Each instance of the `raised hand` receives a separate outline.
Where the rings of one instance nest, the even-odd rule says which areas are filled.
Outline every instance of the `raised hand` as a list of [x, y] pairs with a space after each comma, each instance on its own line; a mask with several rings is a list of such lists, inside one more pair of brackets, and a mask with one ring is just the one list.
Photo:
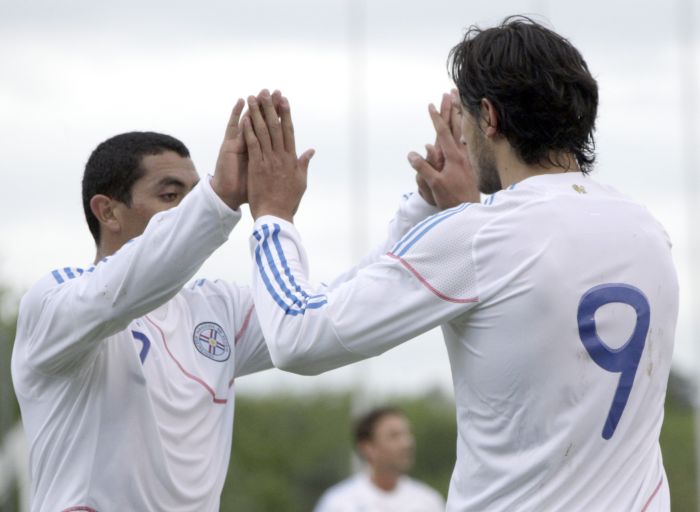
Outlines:
[[214, 175], [211, 182], [212, 188], [230, 208], [237, 210], [241, 204], [247, 202], [247, 149], [239, 123], [245, 103], [243, 99], [238, 99], [233, 109], [225, 131], [224, 139], [222, 143], [217, 161]]
[[[437, 170], [441, 171], [444, 165], [444, 155], [440, 147], [437, 135], [434, 145], [428, 144], [425, 145], [426, 151], [426, 159], [430, 165]], [[451, 126], [451, 114], [453, 106], [453, 99], [451, 95], [447, 94], [443, 94], [440, 109], [440, 114], [446, 123]], [[430, 189], [425, 180], [421, 175], [417, 173], [416, 180], [419, 192], [424, 199], [431, 205], [436, 206], [436, 202]]]
[[248, 97], [249, 116], [243, 119], [242, 125], [249, 158], [248, 167], [248, 196], [252, 217], [256, 219], [263, 215], [274, 215], [291, 222], [306, 189], [307, 169], [315, 150], [308, 150], [298, 157], [296, 152], [294, 130], [288, 100], [276, 91], [272, 96], [267, 90], [262, 90], [258, 97], [252, 96]]
[[443, 209], [449, 208], [465, 202], [479, 202], [480, 198], [475, 175], [469, 159], [466, 147], [461, 141], [461, 127], [459, 106], [456, 91], [443, 95], [440, 112], [431, 104], [428, 109], [436, 132], [436, 141], [434, 146], [426, 145], [427, 154], [425, 159], [414, 152], [409, 153], [408, 160], [417, 173], [416, 179], [420, 193], [426, 201]]

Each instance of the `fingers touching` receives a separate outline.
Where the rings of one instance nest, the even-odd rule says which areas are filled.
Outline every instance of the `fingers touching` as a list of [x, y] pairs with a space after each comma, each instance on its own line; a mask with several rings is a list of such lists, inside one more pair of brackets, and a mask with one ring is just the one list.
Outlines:
[[261, 150], [269, 152], [274, 149], [278, 149], [296, 153], [294, 130], [288, 99], [277, 90], [271, 94], [265, 89], [257, 96], [248, 96], [249, 111], [252, 122], [252, 127], [259, 141]]
[[[265, 121], [268, 129], [272, 147], [274, 149], [283, 149], [284, 145], [281, 126], [278, 112], [275, 107], [273, 98], [267, 89], [265, 89], [258, 95], [258, 102], [262, 110]], [[278, 102], [282, 102], [280, 94], [276, 98]]]
[[292, 221], [306, 187], [306, 177], [309, 164], [315, 150], [308, 150], [298, 157], [296, 152], [294, 131], [289, 102], [278, 90], [271, 93], [265, 88], [259, 94], [248, 98], [249, 117], [243, 119], [242, 125], [249, 156], [248, 195], [251, 212], [254, 218], [268, 214]]
[[461, 127], [462, 119], [461, 102], [456, 89], [453, 89], [450, 97], [452, 101], [450, 111], [450, 125], [454, 139], [459, 145], [462, 138], [462, 131]]
[[248, 108], [252, 126], [260, 146], [263, 153], [272, 151], [272, 143], [266, 122], [260, 107], [260, 101], [254, 96], [252, 95], [248, 97]]
[[239, 134], [239, 123], [240, 119], [245, 103], [243, 99], [239, 98], [233, 108], [226, 128], [224, 136], [226, 140], [232, 140], [236, 138]]
[[422, 178], [426, 181], [429, 186], [434, 181], [435, 175], [439, 174], [439, 171], [434, 168], [428, 161], [415, 152], [410, 152], [408, 155], [408, 159], [410, 164]]
[[439, 111], [433, 104], [429, 104], [429, 114], [436, 133], [435, 145], [426, 144], [426, 158], [424, 158], [414, 152], [409, 153], [408, 158], [411, 165], [416, 172], [416, 181], [421, 195], [426, 201], [443, 209], [465, 202], [478, 202], [480, 197], [476, 184], [475, 175], [469, 159], [466, 146], [461, 143], [462, 136], [461, 131], [462, 117], [461, 106], [457, 90], [442, 96]]
[[426, 160], [437, 170], [441, 170], [444, 165], [444, 156], [440, 147], [437, 145], [425, 144], [426, 152]]
[[262, 157], [262, 153], [260, 144], [253, 129], [251, 117], [245, 117], [242, 122], [243, 132], [248, 152], [249, 159], [251, 163], [260, 161]]
[[429, 111], [432, 122], [437, 135], [437, 143], [445, 155], [446, 158], [453, 157], [458, 151], [450, 126], [448, 124], [436, 109], [434, 105], [430, 103], [429, 107]]
[[280, 112], [284, 145], [285, 149], [294, 153], [296, 153], [294, 132], [289, 103], [286, 97], [281, 97]]

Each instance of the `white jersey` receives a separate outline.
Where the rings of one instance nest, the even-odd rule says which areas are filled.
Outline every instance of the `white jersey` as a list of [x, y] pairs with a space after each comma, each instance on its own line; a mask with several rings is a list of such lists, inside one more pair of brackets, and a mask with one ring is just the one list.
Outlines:
[[22, 300], [12, 361], [13, 379], [30, 448], [31, 508], [34, 512], [80, 511], [119, 512], [217, 512], [228, 463], [232, 438], [234, 403], [234, 378], [272, 366], [254, 313], [250, 291], [227, 283], [197, 280], [189, 288], [183, 288], [207, 257], [224, 242], [240, 216], [222, 202], [204, 179], [177, 207], [154, 216], [140, 236], [94, 267], [57, 269], [36, 284]]
[[256, 263], [253, 290], [257, 311], [275, 366], [299, 373], [314, 374], [378, 354], [437, 325], [442, 326], [452, 368], [458, 423], [457, 458], [448, 496], [447, 511], [543, 511], [669, 510], [669, 494], [658, 443], [678, 309], [678, 286], [667, 235], [646, 209], [615, 191], [577, 173], [533, 176], [488, 198], [483, 204], [465, 204], [438, 214], [415, 226], [378, 262], [365, 267], [349, 281], [317, 288], [308, 281], [306, 257], [294, 226], [270, 215], [257, 220], [252, 241]]
[[359, 473], [328, 489], [322, 496], [313, 512], [445, 512], [445, 503], [439, 493], [425, 484], [406, 476], [400, 477], [395, 488], [389, 491], [384, 491], [373, 484], [368, 473]]

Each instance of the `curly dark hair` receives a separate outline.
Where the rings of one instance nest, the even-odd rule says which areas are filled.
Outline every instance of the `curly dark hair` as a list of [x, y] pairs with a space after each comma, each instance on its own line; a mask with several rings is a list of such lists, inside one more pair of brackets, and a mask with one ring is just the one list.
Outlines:
[[583, 174], [589, 173], [595, 160], [594, 132], [598, 101], [597, 84], [581, 54], [568, 40], [527, 17], [518, 15], [508, 17], [497, 27], [485, 29], [473, 26], [468, 29], [463, 40], [450, 51], [448, 65], [451, 76], [458, 89], [461, 101], [469, 113], [478, 118], [480, 113], [482, 99], [487, 98], [494, 106], [498, 117], [498, 129], [526, 164], [549, 164], [562, 167], [562, 162], [552, 161], [552, 152], [573, 154]]
[[188, 149], [182, 142], [171, 136], [154, 132], [129, 132], [114, 136], [99, 144], [89, 157], [85, 167], [82, 183], [82, 200], [87, 223], [96, 244], [100, 243], [100, 224], [90, 207], [90, 201], [96, 194], [103, 194], [130, 206], [132, 185], [145, 174], [141, 165], [143, 158], [148, 155], [158, 155], [170, 150], [185, 158], [190, 156]]

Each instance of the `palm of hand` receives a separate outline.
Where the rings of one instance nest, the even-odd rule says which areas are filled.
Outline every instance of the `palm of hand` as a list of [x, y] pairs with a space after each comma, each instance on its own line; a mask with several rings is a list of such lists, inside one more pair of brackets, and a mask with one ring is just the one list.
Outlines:
[[466, 202], [479, 202], [479, 194], [476, 185], [476, 178], [465, 146], [460, 144], [460, 149], [459, 153], [444, 161], [441, 169], [440, 169], [443, 179], [433, 185], [432, 192], [438, 207], [442, 209], [450, 208]]
[[246, 145], [241, 134], [236, 134], [235, 138], [223, 141], [216, 165], [216, 173], [222, 177], [222, 185], [227, 190], [232, 191], [232, 199], [239, 204], [247, 203], [247, 179], [248, 157]]
[[415, 153], [409, 154], [409, 160], [417, 173], [416, 179], [421, 196], [429, 203], [441, 209], [449, 208], [465, 202], [479, 202], [480, 198], [475, 174], [469, 158], [467, 147], [462, 142], [460, 121], [461, 117], [460, 109], [454, 95], [444, 94], [439, 114], [432, 104], [429, 110], [436, 133], [435, 145], [426, 145], [427, 153], [425, 160]]

